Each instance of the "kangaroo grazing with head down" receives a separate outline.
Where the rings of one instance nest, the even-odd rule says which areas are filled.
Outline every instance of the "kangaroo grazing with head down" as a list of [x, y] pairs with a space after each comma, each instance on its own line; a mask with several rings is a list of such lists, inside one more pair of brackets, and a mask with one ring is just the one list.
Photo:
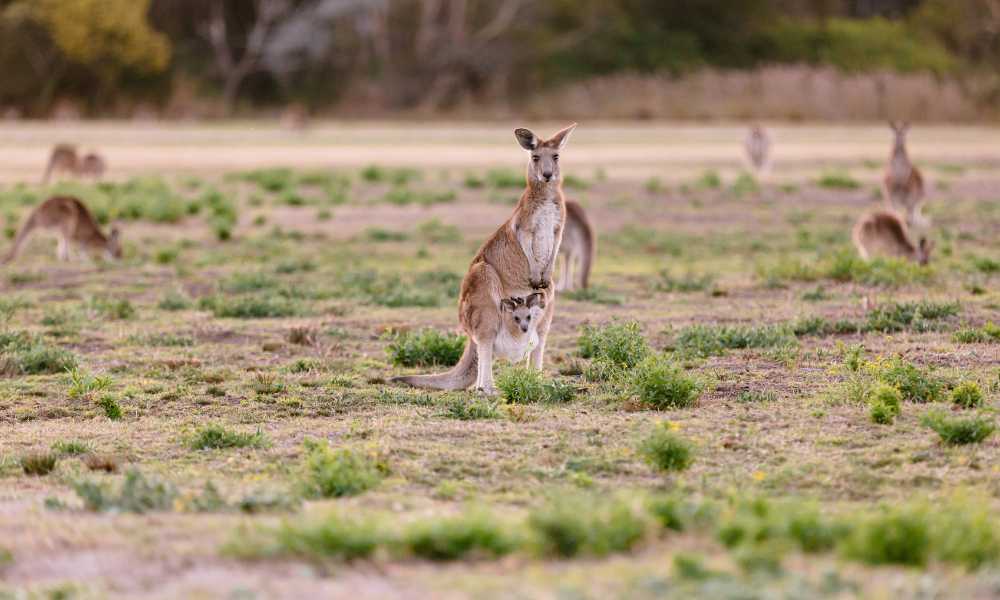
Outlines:
[[480, 248], [462, 282], [459, 301], [459, 321], [469, 339], [457, 366], [444, 373], [394, 378], [394, 380], [418, 387], [449, 390], [464, 389], [475, 383], [476, 389], [494, 395], [493, 361], [505, 317], [502, 298], [529, 298], [541, 291], [537, 306], [544, 309], [539, 317], [532, 319], [537, 335], [537, 344], [530, 352], [530, 365], [537, 369], [542, 368], [547, 335], [554, 312], [552, 275], [566, 220], [566, 203], [562, 192], [559, 156], [576, 124], [562, 130], [544, 141], [527, 129], [515, 129], [515, 136], [521, 147], [529, 153], [526, 188], [511, 216]]
[[894, 143], [885, 172], [882, 189], [884, 202], [886, 207], [897, 212], [904, 217], [909, 227], [926, 226], [928, 221], [921, 215], [921, 209], [924, 199], [924, 184], [921, 172], [911, 163], [906, 146], [906, 137], [910, 127], [908, 123], [889, 122], [894, 134]]
[[862, 216], [855, 224], [852, 235], [853, 241], [861, 257], [867, 261], [876, 256], [886, 256], [910, 259], [923, 265], [928, 264], [934, 244], [923, 237], [915, 244], [912, 238], [908, 227], [899, 215], [892, 211], [876, 210]]
[[562, 265], [558, 286], [559, 290], [587, 289], [589, 285], [589, 278], [596, 251], [596, 237], [594, 229], [583, 208], [578, 202], [571, 200], [566, 200], [566, 220], [562, 240], [559, 251]]
[[99, 181], [104, 176], [106, 169], [106, 162], [97, 152], [92, 152], [85, 155], [80, 161], [76, 170], [76, 174], [81, 177], [88, 177]]
[[769, 161], [771, 142], [766, 130], [759, 124], [753, 125], [748, 133], [744, 143], [746, 153], [750, 164], [754, 171], [759, 174], [764, 172], [771, 166]]
[[103, 252], [106, 258], [117, 259], [122, 256], [119, 230], [115, 227], [111, 228], [109, 236], [104, 235], [89, 210], [77, 198], [57, 196], [50, 198], [34, 209], [19, 229], [12, 248], [2, 262], [8, 263], [16, 258], [29, 235], [36, 229], [55, 229], [59, 238], [57, 254], [60, 260], [67, 261], [70, 257], [71, 245], [76, 245], [79, 249], [92, 253]]

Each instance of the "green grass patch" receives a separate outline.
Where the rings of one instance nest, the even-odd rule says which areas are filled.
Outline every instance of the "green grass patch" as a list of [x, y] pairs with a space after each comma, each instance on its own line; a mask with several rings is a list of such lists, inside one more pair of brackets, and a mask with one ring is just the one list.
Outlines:
[[676, 337], [674, 344], [675, 350], [683, 355], [690, 356], [705, 357], [724, 354], [727, 349], [771, 348], [791, 347], [797, 345], [793, 329], [785, 325], [746, 326], [710, 325], [696, 324], [683, 329]]
[[678, 472], [686, 470], [694, 462], [694, 447], [690, 442], [671, 430], [669, 423], [662, 423], [642, 440], [638, 447], [638, 452], [648, 465], [661, 472]]
[[856, 190], [862, 187], [862, 183], [845, 172], [837, 171], [829, 171], [822, 174], [816, 182], [818, 186], [825, 189], [842, 190]]
[[952, 417], [941, 411], [931, 411], [924, 415], [920, 422], [936, 432], [940, 437], [942, 442], [948, 445], [965, 445], [979, 443], [990, 437], [995, 430], [995, 422], [983, 416], [961, 417]]
[[390, 360], [395, 366], [410, 367], [452, 366], [458, 363], [467, 341], [465, 336], [454, 333], [444, 333], [431, 329], [423, 329], [416, 332], [408, 331], [392, 335], [386, 349]]
[[658, 410], [689, 407], [696, 403], [701, 393], [701, 384], [686, 374], [680, 366], [663, 356], [649, 356], [632, 370], [629, 383], [631, 393], [645, 407]]
[[383, 477], [383, 471], [378, 463], [367, 456], [347, 448], [331, 449], [325, 441], [305, 440], [304, 445], [305, 454], [299, 468], [299, 487], [303, 496], [309, 498], [332, 498], [358, 495], [378, 485]]
[[267, 436], [259, 429], [254, 433], [240, 432], [229, 430], [220, 425], [211, 424], [198, 429], [189, 441], [189, 446], [195, 450], [242, 448], [264, 448], [268, 443]]

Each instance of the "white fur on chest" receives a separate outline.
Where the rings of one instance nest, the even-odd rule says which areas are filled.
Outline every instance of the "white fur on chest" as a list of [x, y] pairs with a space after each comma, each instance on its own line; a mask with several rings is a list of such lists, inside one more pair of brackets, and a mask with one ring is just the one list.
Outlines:
[[494, 341], [493, 350], [495, 358], [503, 358], [513, 363], [524, 361], [539, 342], [537, 331], [534, 327], [524, 334], [517, 337], [512, 336], [506, 327], [502, 327]]
[[560, 220], [560, 213], [559, 206], [556, 202], [546, 201], [543, 205], [537, 208], [532, 215], [528, 228], [531, 232], [532, 238], [531, 249], [528, 258], [532, 268], [544, 268], [552, 258], [557, 250], [557, 242], [555, 230]]

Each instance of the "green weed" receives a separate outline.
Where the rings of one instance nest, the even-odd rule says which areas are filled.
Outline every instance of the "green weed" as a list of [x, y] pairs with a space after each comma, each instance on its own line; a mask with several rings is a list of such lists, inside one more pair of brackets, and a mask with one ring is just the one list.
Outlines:
[[643, 439], [638, 448], [638, 452], [650, 466], [662, 472], [678, 472], [686, 470], [694, 461], [694, 448], [691, 443], [671, 430], [668, 423], [662, 423]]
[[995, 425], [993, 421], [982, 416], [966, 417], [951, 417], [940, 411], [931, 411], [924, 415], [920, 422], [935, 431], [946, 445], [964, 445], [982, 442], [995, 431]]
[[323, 441], [305, 440], [304, 445], [305, 454], [299, 469], [299, 486], [304, 497], [311, 498], [332, 498], [358, 495], [378, 485], [382, 478], [382, 474], [375, 462], [368, 457], [346, 448], [332, 449]]
[[392, 336], [386, 350], [392, 364], [405, 367], [451, 366], [457, 364], [463, 352], [466, 342], [465, 336], [453, 333], [444, 333], [431, 329], [423, 329], [416, 332], [406, 332], [398, 333]]
[[678, 365], [663, 356], [650, 356], [636, 366], [631, 375], [630, 390], [644, 406], [658, 410], [674, 408], [685, 408], [693, 405], [699, 398], [702, 389], [697, 381], [686, 375]]
[[267, 445], [268, 441], [264, 433], [259, 429], [254, 433], [237, 432], [229, 430], [220, 425], [210, 424], [199, 429], [193, 436], [189, 442], [189, 446], [195, 450], [241, 448], [261, 448]]

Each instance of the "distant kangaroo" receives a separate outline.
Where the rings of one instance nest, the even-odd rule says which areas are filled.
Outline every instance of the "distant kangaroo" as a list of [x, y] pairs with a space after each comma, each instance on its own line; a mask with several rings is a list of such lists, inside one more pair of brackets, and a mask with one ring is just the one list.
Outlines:
[[68, 144], [58, 144], [53, 149], [43, 177], [42, 184], [47, 185], [53, 176], [62, 172], [78, 177], [87, 177], [99, 180], [104, 176], [107, 166], [105, 160], [97, 152], [92, 152], [80, 157], [75, 146]]
[[566, 221], [559, 253], [562, 258], [562, 267], [558, 285], [559, 290], [587, 289], [589, 285], [589, 278], [596, 251], [596, 237], [594, 229], [583, 208], [578, 202], [571, 200], [566, 200]]
[[921, 173], [911, 162], [906, 149], [906, 137], [910, 127], [908, 123], [889, 122], [894, 134], [894, 143], [885, 172], [882, 189], [886, 207], [897, 212], [903, 216], [910, 227], [927, 226], [927, 221], [921, 214], [921, 209], [924, 199], [924, 185]]
[[106, 164], [103, 158], [94, 151], [85, 155], [80, 161], [76, 170], [76, 174], [81, 177], [88, 177], [97, 180], [103, 179], [106, 169]]
[[70, 259], [71, 244], [89, 252], [103, 252], [109, 258], [119, 259], [122, 255], [119, 229], [112, 227], [108, 236], [103, 234], [91, 213], [77, 198], [56, 196], [45, 201], [31, 212], [17, 233], [11, 250], [2, 262], [7, 264], [16, 258], [29, 235], [36, 229], [55, 229], [59, 237], [57, 254], [59, 259], [65, 261]]
[[459, 302], [459, 320], [469, 339], [459, 363], [445, 373], [393, 379], [418, 387], [453, 390], [466, 388], [475, 383], [476, 388], [488, 394], [496, 394], [493, 377], [493, 362], [497, 339], [503, 326], [502, 298], [529, 297], [541, 289], [544, 311], [536, 321], [538, 344], [530, 351], [530, 364], [537, 369], [542, 368], [547, 335], [554, 311], [552, 275], [566, 219], [566, 203], [562, 192], [559, 156], [576, 124], [543, 141], [528, 129], [517, 129], [514, 133], [518, 142], [530, 155], [527, 170], [527, 186], [511, 217], [485, 242], [476, 255], [462, 283]]
[[765, 129], [760, 124], [755, 124], [750, 129], [745, 140], [745, 150], [749, 161], [754, 170], [759, 174], [765, 172], [769, 167], [771, 141]]
[[916, 243], [912, 240], [909, 229], [901, 217], [894, 212], [885, 210], [876, 210], [863, 215], [855, 224], [852, 235], [853, 241], [861, 257], [867, 261], [876, 256], [886, 256], [910, 259], [923, 265], [928, 264], [934, 244], [923, 237]]
[[42, 179], [42, 184], [47, 185], [50, 181], [51, 177], [61, 172], [76, 174], [79, 167], [79, 159], [77, 149], [75, 146], [68, 144], [57, 144], [52, 151]]

